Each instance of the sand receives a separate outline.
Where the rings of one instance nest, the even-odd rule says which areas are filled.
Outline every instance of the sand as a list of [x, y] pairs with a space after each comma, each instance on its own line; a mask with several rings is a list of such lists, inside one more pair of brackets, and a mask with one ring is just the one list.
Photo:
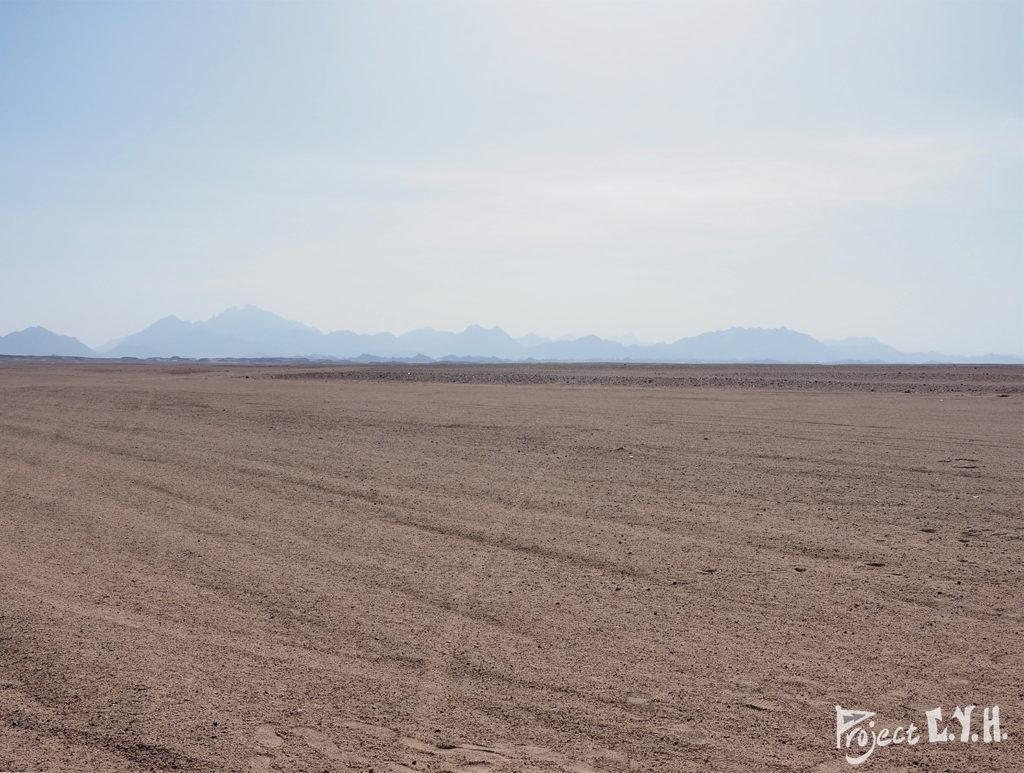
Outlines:
[[7, 361], [0, 372], [0, 769], [71, 771], [199, 770], [278, 771], [853, 771], [835, 747], [835, 705], [878, 712], [878, 725], [925, 724], [926, 709], [971, 704], [1000, 707], [1006, 742], [927, 744], [877, 749], [864, 770], [1024, 770], [1024, 368], [485, 366], [250, 367], [36, 363]]

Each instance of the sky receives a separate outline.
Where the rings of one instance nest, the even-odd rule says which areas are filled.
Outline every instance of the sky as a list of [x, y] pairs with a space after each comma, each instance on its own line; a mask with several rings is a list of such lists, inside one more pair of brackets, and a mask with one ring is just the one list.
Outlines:
[[810, 2], [559, 1], [157, 2], [0, 3], [0, 334], [38, 324], [96, 346], [171, 314], [193, 321], [249, 303], [322, 329], [369, 332], [499, 326], [511, 334], [635, 336], [642, 342], [666, 341], [727, 327], [788, 327], [824, 339], [871, 335], [906, 351], [1024, 353], [1024, 3], [983, 0]]

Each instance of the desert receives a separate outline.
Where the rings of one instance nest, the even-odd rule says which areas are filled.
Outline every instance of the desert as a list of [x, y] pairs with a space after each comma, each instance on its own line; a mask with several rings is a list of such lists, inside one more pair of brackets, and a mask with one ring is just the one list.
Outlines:
[[507, 365], [249, 366], [42, 362], [12, 358], [0, 364], [0, 573], [0, 770], [472, 771], [835, 771], [853, 769], [836, 746], [836, 706], [874, 712], [880, 726], [925, 725], [925, 711], [941, 706], [954, 735], [953, 709], [972, 703], [977, 733], [989, 706], [998, 706], [1004, 740], [876, 747], [864, 770], [1014, 770], [1024, 765], [1024, 672], [1021, 502], [1024, 491], [1024, 369], [1017, 366], [773, 366]]

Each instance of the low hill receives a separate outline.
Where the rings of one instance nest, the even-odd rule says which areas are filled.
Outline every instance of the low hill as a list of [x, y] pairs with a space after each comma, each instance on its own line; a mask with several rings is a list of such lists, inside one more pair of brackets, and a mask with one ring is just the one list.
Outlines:
[[13, 332], [0, 338], [0, 355], [37, 356], [59, 356], [94, 357], [98, 354], [76, 338], [55, 333], [43, 327], [33, 326], [20, 331]]

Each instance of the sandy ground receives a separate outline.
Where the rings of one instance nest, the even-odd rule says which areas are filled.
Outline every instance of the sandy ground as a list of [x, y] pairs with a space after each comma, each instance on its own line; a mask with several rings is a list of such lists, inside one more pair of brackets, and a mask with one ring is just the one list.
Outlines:
[[63, 771], [180, 770], [297, 771], [853, 771], [835, 747], [835, 705], [878, 712], [878, 725], [925, 724], [926, 709], [970, 704], [998, 706], [1006, 742], [930, 743], [877, 749], [862, 770], [1024, 770], [1024, 368], [407, 367], [273, 368], [5, 363], [0, 370], [0, 769]]

